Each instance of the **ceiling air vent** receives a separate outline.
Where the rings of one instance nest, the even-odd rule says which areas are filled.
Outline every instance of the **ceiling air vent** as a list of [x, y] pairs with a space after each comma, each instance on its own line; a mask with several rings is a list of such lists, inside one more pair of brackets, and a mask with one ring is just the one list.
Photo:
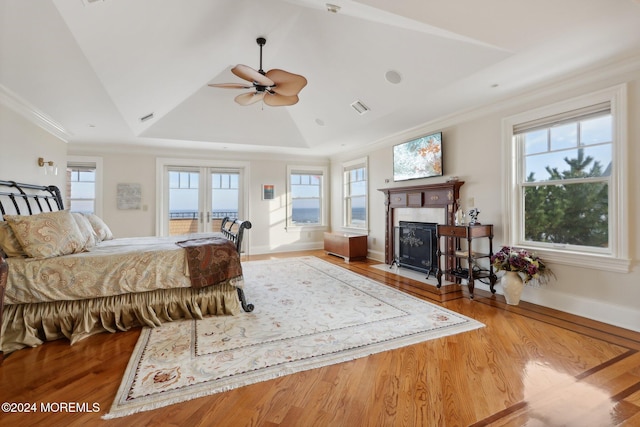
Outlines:
[[371, 110], [361, 101], [358, 100], [354, 102], [350, 105], [358, 112], [358, 114], [362, 115]]
[[154, 113], [151, 113], [147, 115], [140, 118], [140, 121], [143, 122], [147, 121], [153, 118], [154, 117]]

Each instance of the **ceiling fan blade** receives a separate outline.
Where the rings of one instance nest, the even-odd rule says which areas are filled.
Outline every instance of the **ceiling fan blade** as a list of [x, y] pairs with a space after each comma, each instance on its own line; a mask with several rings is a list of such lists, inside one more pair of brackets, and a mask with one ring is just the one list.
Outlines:
[[265, 92], [250, 92], [239, 95], [235, 98], [235, 102], [243, 106], [251, 105], [262, 100], [265, 96]]
[[241, 64], [240, 64], [231, 69], [232, 73], [239, 77], [248, 81], [254, 82], [262, 86], [271, 86], [275, 84], [272, 80], [251, 67]]
[[273, 69], [265, 73], [267, 77], [274, 81], [276, 86], [272, 88], [272, 91], [284, 96], [292, 96], [296, 95], [306, 86], [307, 82], [305, 77], [282, 70], [278, 69]]
[[274, 94], [267, 92], [264, 98], [264, 103], [270, 106], [287, 106], [296, 104], [299, 100], [297, 95], [290, 96], [286, 96], [275, 93]]
[[218, 84], [208, 84], [208, 86], [213, 87], [221, 88], [236, 89], [251, 89], [253, 86], [241, 83], [220, 83]]

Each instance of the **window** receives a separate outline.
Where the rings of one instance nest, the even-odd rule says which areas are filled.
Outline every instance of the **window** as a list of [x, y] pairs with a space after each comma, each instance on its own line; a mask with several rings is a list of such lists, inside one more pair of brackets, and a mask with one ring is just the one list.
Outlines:
[[325, 226], [327, 216], [325, 199], [327, 200], [325, 178], [327, 174], [325, 168], [301, 167], [288, 167], [289, 190], [288, 207], [288, 224], [294, 226]]
[[367, 229], [368, 225], [367, 206], [367, 192], [368, 194], [367, 181], [368, 172], [367, 163], [367, 158], [362, 158], [343, 164], [343, 225], [348, 228]]
[[556, 261], [572, 265], [586, 265], [617, 271], [629, 271], [628, 244], [625, 231], [626, 221], [626, 201], [619, 196], [626, 185], [625, 164], [626, 139], [624, 133], [626, 106], [624, 89], [619, 87], [519, 115], [505, 120], [506, 150], [511, 162], [508, 166], [507, 176], [511, 176], [505, 210], [510, 212], [506, 232], [511, 244], [549, 252], [543, 255]]
[[93, 213], [101, 215], [100, 208], [100, 187], [99, 183], [101, 159], [95, 159], [76, 157], [71, 157], [67, 163], [67, 186], [65, 206], [72, 212]]

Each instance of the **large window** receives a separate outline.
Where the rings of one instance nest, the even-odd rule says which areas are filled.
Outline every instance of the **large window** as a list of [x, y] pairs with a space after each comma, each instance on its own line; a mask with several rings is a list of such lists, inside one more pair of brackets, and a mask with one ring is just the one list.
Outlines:
[[100, 191], [101, 159], [92, 158], [76, 157], [71, 156], [68, 161], [66, 171], [67, 183], [65, 207], [73, 212], [90, 213], [101, 215]]
[[289, 204], [288, 215], [288, 224], [294, 226], [325, 226], [327, 214], [326, 209], [326, 186], [325, 182], [326, 172], [325, 168], [303, 167], [288, 167]]
[[625, 185], [624, 92], [620, 87], [506, 119], [505, 124], [508, 139], [507, 158], [512, 159], [508, 174], [511, 178], [507, 193], [509, 216], [507, 235], [511, 244], [547, 251], [550, 259], [576, 265], [590, 264], [597, 268], [624, 271], [628, 268], [628, 244], [625, 230], [626, 220], [626, 202], [620, 196]]
[[366, 158], [362, 158], [343, 164], [343, 224], [345, 228], [367, 229], [367, 175], [368, 171]]

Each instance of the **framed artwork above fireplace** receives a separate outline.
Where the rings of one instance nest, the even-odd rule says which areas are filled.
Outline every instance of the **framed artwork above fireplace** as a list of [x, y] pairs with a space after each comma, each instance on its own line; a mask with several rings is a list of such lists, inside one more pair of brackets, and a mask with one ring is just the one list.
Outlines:
[[393, 171], [394, 181], [400, 181], [430, 177], [443, 176], [442, 132], [439, 132], [424, 136], [393, 146]]

